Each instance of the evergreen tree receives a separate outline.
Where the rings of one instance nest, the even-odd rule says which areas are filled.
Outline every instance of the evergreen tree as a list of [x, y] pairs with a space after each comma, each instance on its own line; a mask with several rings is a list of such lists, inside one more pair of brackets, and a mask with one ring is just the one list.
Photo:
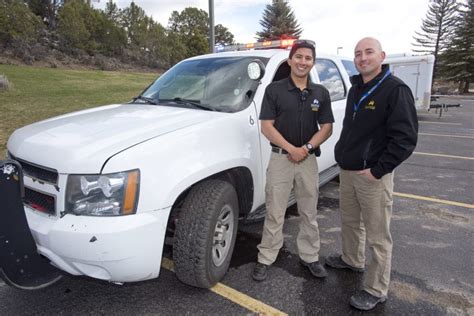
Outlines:
[[166, 55], [167, 59], [166, 58], [167, 67], [170, 67], [174, 65], [178, 62], [187, 57], [187, 45], [181, 41], [180, 36], [177, 32], [175, 32], [168, 30], [166, 40], [167, 45], [163, 45], [167, 48], [168, 54]]
[[264, 28], [261, 32], [256, 33], [258, 40], [273, 40], [283, 38], [299, 38], [302, 32], [302, 29], [299, 25], [292, 10], [289, 5], [288, 1], [282, 0], [272, 0], [272, 4], [267, 5], [264, 11], [262, 19], [260, 21], [260, 25]]
[[109, 20], [107, 16], [104, 12], [94, 9], [83, 0], [68, 0], [59, 11], [58, 20], [58, 33], [62, 40], [62, 48], [69, 52], [72, 49], [79, 49], [84, 50], [93, 55], [98, 52], [108, 55], [116, 55], [121, 53], [126, 44], [126, 35], [124, 31], [115, 25], [113, 21]]
[[415, 31], [416, 35], [413, 37], [416, 42], [412, 44], [418, 49], [413, 49], [414, 52], [427, 53], [433, 54], [435, 57], [433, 76], [435, 79], [437, 72], [439, 54], [447, 48], [448, 44], [452, 37], [455, 28], [458, 9], [458, 5], [457, 0], [431, 0], [429, 6], [426, 18], [422, 20], [421, 32]]
[[49, 28], [54, 30], [57, 26], [57, 16], [59, 8], [64, 4], [64, 0], [25, 0], [29, 7], [32, 12], [37, 15], [40, 16], [43, 21]]
[[144, 38], [142, 33], [148, 22], [149, 21], [144, 18], [148, 18], [145, 13], [145, 12], [140, 6], [136, 5], [133, 0], [128, 8], [123, 9], [122, 20], [122, 25], [127, 32], [128, 41], [133, 49], [139, 48], [143, 48], [144, 44], [142, 39]]
[[81, 49], [87, 49], [90, 43], [91, 32], [88, 29], [84, 14], [84, 11], [89, 8], [83, 2], [79, 0], [70, 0], [59, 10], [58, 19], [58, 33], [61, 37], [62, 41], [62, 48], [68, 50], [76, 48]]
[[186, 52], [185, 57], [189, 57], [204, 54], [208, 52], [208, 28], [209, 30], [208, 21], [209, 21], [207, 12], [198, 8], [188, 7], [181, 12], [173, 11], [169, 21], [169, 30], [170, 34], [174, 34], [177, 39], [186, 46]]
[[104, 11], [105, 16], [116, 25], [119, 26], [121, 21], [122, 13], [122, 11], [113, 0], [109, 0], [106, 4]]
[[9, 1], [0, 1], [0, 47], [10, 45], [14, 42], [34, 42], [37, 38], [40, 30], [42, 29], [43, 25], [38, 17], [30, 11], [28, 7], [24, 5], [23, 1], [19, 0], [13, 0]]
[[221, 24], [217, 24], [215, 27], [215, 40], [216, 44], [227, 45], [232, 45], [235, 43], [234, 40], [234, 36], [226, 27]]
[[127, 35], [124, 29], [122, 28], [104, 12], [98, 12], [97, 17], [96, 31], [94, 32], [93, 36], [98, 44], [98, 48], [100, 52], [106, 55], [113, 56], [120, 56], [126, 47], [127, 43]]
[[453, 38], [452, 38], [446, 51], [441, 54], [439, 74], [443, 79], [455, 81], [459, 82], [459, 93], [468, 93], [470, 84], [474, 79], [474, 14], [473, 10], [474, 6], [474, 0], [468, 0], [466, 4], [461, 4], [460, 8], [460, 12]]

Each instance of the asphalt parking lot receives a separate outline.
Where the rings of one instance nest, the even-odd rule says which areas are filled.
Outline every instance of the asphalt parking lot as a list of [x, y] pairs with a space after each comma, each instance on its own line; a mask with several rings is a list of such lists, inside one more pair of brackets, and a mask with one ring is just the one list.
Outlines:
[[[392, 231], [394, 243], [391, 283], [388, 302], [379, 305], [368, 314], [387, 315], [474, 315], [474, 227], [474, 99], [461, 98], [440, 101], [463, 104], [461, 108], [451, 108], [441, 116], [433, 112], [420, 114], [419, 142], [415, 154], [396, 170]], [[166, 260], [159, 279], [120, 286], [85, 278], [67, 276], [53, 286], [42, 290], [29, 292], [13, 289], [0, 282], [0, 315], [37, 314], [168, 314], [244, 315], [256, 313], [267, 314], [360, 314], [348, 305], [348, 299], [361, 284], [361, 274], [328, 269], [329, 275], [325, 280], [316, 279], [298, 263], [295, 240], [299, 220], [294, 206], [288, 209], [284, 230], [285, 243], [277, 261], [272, 267], [267, 280], [259, 283], [253, 281], [250, 275], [255, 262], [263, 223], [241, 226], [230, 269], [221, 283], [211, 290], [193, 288], [180, 283], [173, 274], [170, 261]], [[319, 221], [322, 243], [320, 254], [323, 258], [340, 250], [340, 229], [337, 182], [331, 182], [322, 188], [319, 206]]]

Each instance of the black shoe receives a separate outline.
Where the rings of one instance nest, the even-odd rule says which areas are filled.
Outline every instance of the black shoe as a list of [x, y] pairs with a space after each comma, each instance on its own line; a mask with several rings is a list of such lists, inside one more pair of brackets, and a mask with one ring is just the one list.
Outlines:
[[327, 272], [323, 266], [324, 265], [321, 265], [319, 261], [311, 262], [313, 263], [308, 263], [300, 259], [300, 264], [308, 268], [312, 275], [318, 278], [324, 278], [327, 276]]
[[367, 292], [363, 290], [359, 291], [350, 298], [350, 305], [356, 308], [357, 309], [366, 311], [368, 310], [372, 310], [378, 303], [382, 303], [386, 301], [387, 297], [378, 297], [374, 296]]
[[269, 267], [269, 265], [267, 265], [257, 262], [252, 273], [252, 278], [256, 281], [262, 281], [266, 279], [267, 275], [267, 270]]
[[359, 268], [352, 266], [348, 264], [343, 261], [341, 255], [334, 255], [327, 258], [326, 259], [325, 264], [332, 268], [341, 269], [349, 269], [355, 272], [360, 272], [358, 273], [364, 272], [364, 268]]

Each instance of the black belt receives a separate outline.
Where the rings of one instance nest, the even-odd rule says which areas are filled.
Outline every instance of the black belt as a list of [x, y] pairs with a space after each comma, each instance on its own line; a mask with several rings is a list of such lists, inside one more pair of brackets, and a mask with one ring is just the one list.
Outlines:
[[288, 154], [288, 152], [287, 151], [283, 149], [278, 147], [273, 147], [272, 145], [272, 152], [282, 154]]

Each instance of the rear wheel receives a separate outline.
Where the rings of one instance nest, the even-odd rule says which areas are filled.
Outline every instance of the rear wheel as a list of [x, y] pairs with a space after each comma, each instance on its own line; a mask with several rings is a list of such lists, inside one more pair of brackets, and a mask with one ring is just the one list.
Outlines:
[[186, 198], [178, 218], [173, 247], [173, 257], [175, 264], [175, 271], [178, 278], [183, 282], [193, 286], [207, 288], [211, 287], [219, 281], [225, 274], [229, 266], [235, 243], [238, 223], [238, 203], [236, 191], [230, 183], [219, 180], [209, 180], [196, 185]]

